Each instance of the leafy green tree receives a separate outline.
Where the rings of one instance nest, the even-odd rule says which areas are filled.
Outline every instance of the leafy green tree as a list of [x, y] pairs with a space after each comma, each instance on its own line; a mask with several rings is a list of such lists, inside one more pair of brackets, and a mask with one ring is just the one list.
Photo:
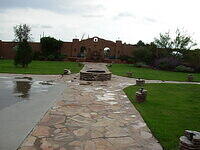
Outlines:
[[18, 44], [14, 49], [16, 52], [14, 60], [14, 63], [17, 67], [17, 65], [21, 65], [23, 67], [27, 67], [30, 62], [32, 61], [32, 49], [30, 45], [28, 44], [28, 40], [32, 39], [31, 38], [30, 30], [31, 32], [31, 27], [25, 24], [22, 24], [14, 26], [14, 29], [15, 41], [19, 43]]
[[189, 50], [190, 49], [197, 44], [195, 42], [194, 43], [191, 36], [185, 33], [185, 31], [183, 31], [181, 32], [178, 28], [176, 31], [176, 36], [174, 40], [172, 41], [173, 49], [185, 50]]
[[173, 40], [172, 36], [171, 38], [169, 32], [162, 34], [160, 32], [159, 38], [154, 38], [154, 42], [158, 48], [175, 49], [180, 52], [182, 52], [184, 50], [189, 50], [194, 46], [197, 44], [191, 39], [193, 38], [184, 31], [179, 31], [181, 30], [177, 29], [175, 34], [175, 38]]
[[149, 43], [151, 44], [145, 44], [145, 46], [142, 46], [143, 45], [142, 43], [138, 45], [141, 45], [141, 46], [137, 46], [139, 47], [137, 49], [133, 51], [133, 56], [135, 61], [138, 62], [143, 62], [149, 65], [154, 65], [155, 61], [158, 59], [171, 56], [170, 53], [173, 51], [170, 49], [162, 48], [158, 48], [156, 44], [153, 42]]
[[16, 54], [15, 56], [14, 63], [17, 67], [17, 65], [21, 65], [23, 67], [27, 67], [30, 62], [31, 64], [32, 58], [32, 49], [31, 47], [25, 39], [21, 42], [20, 41], [16, 48], [15, 51], [16, 49]]
[[140, 40], [139, 40], [137, 44], [135, 44], [139, 47], [143, 47], [146, 46], [144, 42]]
[[18, 42], [23, 42], [23, 40], [29, 41], [30, 39], [31, 41], [31, 37], [30, 30], [31, 32], [31, 27], [26, 24], [22, 24], [14, 26], [14, 31], [15, 41]]
[[187, 51], [186, 55], [185, 53], [184, 61], [186, 64], [192, 67], [197, 71], [200, 72], [200, 49], [195, 49], [197, 50], [193, 50]]
[[169, 34], [169, 32], [167, 32], [163, 34], [160, 33], [159, 36], [159, 38], [154, 38], [154, 42], [158, 48], [160, 48], [171, 49], [172, 47], [172, 43], [171, 38]]
[[60, 55], [61, 57], [61, 52], [60, 50], [62, 46], [63, 42], [60, 40], [56, 40], [55, 38], [51, 37], [44, 37], [40, 39], [41, 47], [42, 51], [42, 55], [48, 60], [54, 60], [59, 59]]

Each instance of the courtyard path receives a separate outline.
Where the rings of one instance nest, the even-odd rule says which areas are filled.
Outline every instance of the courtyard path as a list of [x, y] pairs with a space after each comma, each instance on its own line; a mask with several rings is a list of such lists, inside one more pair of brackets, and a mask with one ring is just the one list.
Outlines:
[[[89, 82], [79, 81], [79, 75], [71, 75], [63, 78], [68, 87], [64, 91], [62, 95], [62, 100], [58, 101], [55, 106], [49, 109], [49, 110], [21, 145], [18, 150], [162, 150], [162, 148], [156, 139], [153, 137], [151, 132], [138, 112], [131, 103], [123, 91], [123, 88], [135, 84], [135, 79], [131, 78], [121, 77], [113, 75], [111, 81], [97, 82]], [[105, 69], [105, 64], [98, 64], [86, 63], [85, 67], [91, 68]], [[162, 83], [162, 81], [146, 81], [149, 83]]]

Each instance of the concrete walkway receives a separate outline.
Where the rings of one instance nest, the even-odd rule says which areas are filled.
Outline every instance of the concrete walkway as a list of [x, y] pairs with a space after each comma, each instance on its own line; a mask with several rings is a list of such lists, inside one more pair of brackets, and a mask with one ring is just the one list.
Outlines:
[[[21, 143], [31, 131], [37, 124], [38, 122], [44, 115], [49, 108], [54, 105], [56, 99], [60, 99], [60, 96], [65, 85], [61, 84], [57, 84], [45, 89], [49, 92], [40, 91], [40, 93], [33, 93], [30, 99], [23, 100], [21, 99], [15, 100], [18, 102], [9, 102], [8, 100], [13, 101], [14, 100], [9, 97], [5, 100], [1, 92], [0, 93], [0, 105], [4, 107], [4, 103], [6, 103], [5, 107], [1, 108], [0, 111], [0, 150], [16, 150], [19, 146]], [[11, 75], [1, 74], [0, 76], [1, 78], [6, 77], [4, 78], [9, 77], [9, 82], [10, 80], [9, 86], [12, 86], [13, 78], [16, 77], [20, 77], [20, 75]], [[37, 77], [37, 81], [41, 81], [47, 79], [51, 79], [49, 78], [55, 79], [55, 78], [51, 76], [52, 77], [47, 76], [43, 77], [34, 76], [34, 81]], [[5, 84], [1, 85], [0, 85], [0, 90], [5, 87], [5, 91], [7, 90]], [[4, 83], [0, 82], [0, 84]], [[5, 96], [8, 94], [7, 92]], [[13, 90], [12, 87], [11, 90]]]
[[[25, 140], [19, 148], [21, 150], [94, 150], [149, 150], [162, 150], [161, 146], [153, 136], [138, 112], [136, 110], [123, 92], [122, 89], [127, 86], [135, 83], [135, 80], [122, 77], [113, 76], [112, 81], [104, 82], [93, 82], [91, 83], [80, 81], [78, 75], [71, 75], [73, 76], [68, 76], [64, 79], [68, 87], [64, 91], [62, 100], [57, 102], [45, 115], [35, 128]], [[103, 64], [95, 64], [99, 68], [106, 66]], [[86, 67], [95, 67], [94, 64], [86, 64]]]
[[[64, 90], [62, 100], [57, 102], [45, 115], [35, 128], [20, 146], [18, 150], [162, 150], [162, 148], [156, 139], [153, 137], [151, 132], [138, 112], [131, 103], [123, 91], [123, 88], [135, 84], [135, 79], [131, 78], [121, 77], [113, 75], [112, 81], [100, 82], [89, 82], [79, 81], [79, 75], [70, 75], [72, 76], [67, 76], [63, 79], [69, 87]], [[87, 63], [86, 67], [90, 68], [91, 67], [104, 68], [105, 64], [93, 64]], [[147, 81], [150, 83], [159, 83], [163, 81]]]

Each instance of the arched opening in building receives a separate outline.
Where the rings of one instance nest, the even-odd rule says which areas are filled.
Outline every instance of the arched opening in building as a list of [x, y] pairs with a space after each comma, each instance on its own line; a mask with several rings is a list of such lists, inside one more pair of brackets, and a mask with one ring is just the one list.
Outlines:
[[111, 49], [109, 47], [105, 47], [104, 50], [104, 58], [110, 58]]
[[80, 56], [81, 58], [85, 58], [87, 54], [87, 50], [85, 46], [81, 46], [80, 51]]

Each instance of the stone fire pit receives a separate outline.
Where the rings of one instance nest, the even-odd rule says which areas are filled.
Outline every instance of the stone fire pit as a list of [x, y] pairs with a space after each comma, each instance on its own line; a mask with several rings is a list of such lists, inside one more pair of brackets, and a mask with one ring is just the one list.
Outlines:
[[111, 80], [111, 73], [110, 71], [106, 69], [104, 70], [101, 68], [88, 68], [84, 67], [80, 72], [80, 80], [91, 81], [106, 81]]

